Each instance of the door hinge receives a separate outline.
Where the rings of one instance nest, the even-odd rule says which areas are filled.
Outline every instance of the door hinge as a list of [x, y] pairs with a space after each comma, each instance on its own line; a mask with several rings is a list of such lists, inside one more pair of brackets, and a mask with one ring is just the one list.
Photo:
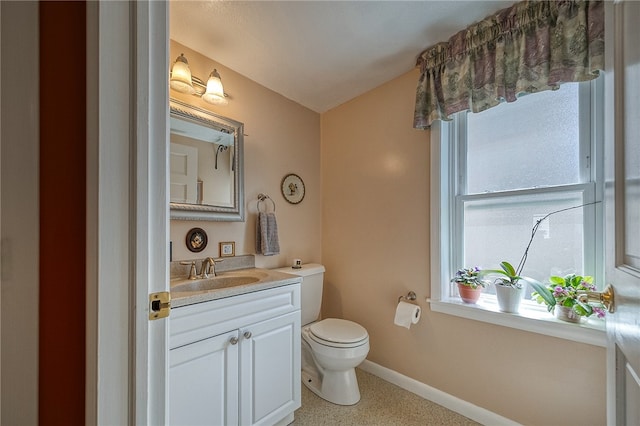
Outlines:
[[152, 320], [168, 317], [170, 313], [171, 307], [171, 297], [169, 292], [160, 292], [156, 293], [149, 294], [149, 319]]

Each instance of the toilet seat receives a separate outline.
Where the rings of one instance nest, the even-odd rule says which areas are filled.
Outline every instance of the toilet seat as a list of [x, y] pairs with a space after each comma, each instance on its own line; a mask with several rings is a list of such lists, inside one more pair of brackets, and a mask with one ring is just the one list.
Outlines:
[[308, 327], [309, 331], [308, 336], [317, 343], [327, 346], [341, 348], [351, 348], [363, 345], [368, 342], [368, 334], [365, 328], [354, 322], [341, 319], [330, 318], [314, 323]]

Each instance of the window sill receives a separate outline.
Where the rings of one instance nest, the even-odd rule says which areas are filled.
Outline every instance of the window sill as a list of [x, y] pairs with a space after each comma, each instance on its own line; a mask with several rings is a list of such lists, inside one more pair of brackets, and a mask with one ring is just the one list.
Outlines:
[[543, 307], [523, 302], [518, 314], [500, 312], [495, 298], [483, 297], [475, 304], [467, 304], [456, 298], [437, 300], [426, 299], [430, 304], [432, 311], [526, 331], [606, 348], [607, 340], [604, 320], [594, 319], [589, 318], [585, 323], [579, 324], [568, 323], [557, 319]]

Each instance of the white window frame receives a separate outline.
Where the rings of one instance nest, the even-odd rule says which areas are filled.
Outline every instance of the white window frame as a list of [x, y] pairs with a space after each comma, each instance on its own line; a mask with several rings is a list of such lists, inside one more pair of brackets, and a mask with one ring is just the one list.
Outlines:
[[[456, 214], [455, 203], [459, 201], [456, 196], [457, 175], [456, 152], [459, 146], [464, 146], [466, 141], [459, 141], [459, 135], [465, 135], [466, 119], [455, 118], [450, 122], [436, 121], [431, 127], [431, 243], [431, 296], [428, 300], [432, 311], [589, 344], [606, 347], [606, 336], [604, 321], [589, 321], [585, 324], [571, 324], [556, 319], [548, 313], [545, 306], [532, 303], [522, 303], [519, 314], [500, 313], [494, 297], [484, 295], [481, 303], [473, 305], [464, 303], [457, 297], [449, 296], [450, 278], [454, 274], [462, 252], [453, 247], [454, 242], [462, 240], [455, 230], [461, 225], [462, 217]], [[587, 192], [586, 199], [602, 200], [604, 175], [603, 168], [603, 114], [604, 86], [602, 77], [590, 82], [582, 83], [579, 92], [580, 111], [589, 110], [591, 120], [580, 119], [581, 156], [588, 148], [591, 160], [589, 170], [583, 169], [583, 183], [571, 185], [572, 190], [578, 189]], [[597, 244], [585, 244], [585, 274], [595, 276], [597, 283], [602, 283], [604, 259], [603, 203], [598, 203], [594, 209], [584, 209], [585, 232], [594, 233]], [[535, 188], [516, 192], [523, 195], [537, 193]], [[467, 199], [474, 198], [473, 194], [460, 197]]]

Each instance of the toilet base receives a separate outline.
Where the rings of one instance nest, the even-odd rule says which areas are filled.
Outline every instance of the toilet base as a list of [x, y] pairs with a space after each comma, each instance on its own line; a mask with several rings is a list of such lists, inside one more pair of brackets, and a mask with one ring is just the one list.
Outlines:
[[303, 384], [310, 390], [323, 399], [338, 405], [353, 405], [359, 402], [360, 398], [360, 394], [354, 367], [344, 371], [328, 371], [321, 377], [316, 369], [307, 369], [302, 370], [301, 374]]

